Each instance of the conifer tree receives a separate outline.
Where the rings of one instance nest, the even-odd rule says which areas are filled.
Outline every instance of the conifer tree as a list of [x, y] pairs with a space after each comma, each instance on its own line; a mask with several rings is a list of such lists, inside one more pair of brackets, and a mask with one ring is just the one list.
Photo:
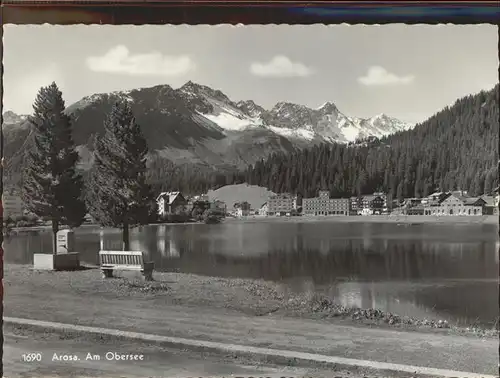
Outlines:
[[72, 228], [77, 227], [82, 224], [86, 213], [85, 203], [83, 197], [83, 179], [76, 166], [79, 159], [72, 137], [72, 127], [70, 117], [65, 114], [65, 105], [61, 92], [53, 82], [50, 86], [41, 88], [38, 93], [33, 106], [33, 115], [29, 118], [32, 126], [32, 139], [33, 143], [28, 153], [26, 166], [23, 173], [23, 191], [22, 195], [27, 209], [36, 215], [52, 222], [53, 242], [53, 253], [57, 254], [56, 241], [56, 235], [62, 223]]
[[94, 149], [94, 163], [89, 180], [87, 202], [91, 216], [102, 226], [120, 228], [122, 229], [123, 250], [130, 250], [129, 228], [149, 223], [151, 209], [155, 207], [150, 185], [146, 182], [146, 159], [148, 151], [147, 144], [140, 127], [136, 122], [130, 106], [126, 101], [119, 101], [113, 107], [104, 124], [104, 135], [96, 139]]

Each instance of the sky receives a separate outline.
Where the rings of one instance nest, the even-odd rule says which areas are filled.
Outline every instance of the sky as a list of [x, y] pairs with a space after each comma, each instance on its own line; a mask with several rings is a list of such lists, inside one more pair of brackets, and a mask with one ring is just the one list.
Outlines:
[[346, 115], [366, 118], [382, 113], [413, 123], [421, 122], [462, 96], [492, 88], [498, 81], [498, 34], [496, 25], [415, 25], [393, 24], [389, 25], [320, 25], [188, 26], [148, 26], [78, 25], [64, 26], [42, 25], [4, 25], [4, 109], [20, 114], [31, 114], [32, 103], [39, 88], [55, 81], [62, 91], [67, 106], [87, 95], [166, 84], [176, 88], [190, 80], [223, 91], [232, 101], [253, 100], [268, 110], [281, 101], [297, 103], [314, 108], [331, 101]]

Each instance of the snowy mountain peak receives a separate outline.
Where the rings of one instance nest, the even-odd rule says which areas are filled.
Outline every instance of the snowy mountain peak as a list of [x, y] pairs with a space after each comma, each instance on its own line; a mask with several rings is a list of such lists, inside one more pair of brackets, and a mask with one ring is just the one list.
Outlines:
[[381, 113], [367, 119], [368, 120], [376, 121], [380, 121], [387, 122], [387, 121], [394, 122], [398, 122], [405, 123], [395, 118], [390, 116], [384, 113]]
[[323, 106], [316, 110], [318, 112], [323, 116], [329, 114], [338, 116], [337, 115], [340, 113], [337, 107], [334, 103], [328, 102], [323, 105]]
[[384, 113], [380, 113], [380, 114], [374, 116], [369, 119], [376, 120], [390, 120], [395, 119], [391, 117]]
[[236, 107], [245, 113], [252, 117], [259, 117], [265, 112], [264, 108], [258, 105], [252, 100], [248, 100], [246, 101], [240, 101], [236, 103]]
[[29, 116], [25, 115], [19, 115], [15, 113], [12, 111], [7, 111], [3, 113], [3, 124], [6, 125], [18, 124], [23, 122], [27, 120]]
[[222, 91], [214, 89], [210, 87], [189, 81], [183, 85], [180, 89], [178, 90], [191, 95], [203, 95], [211, 97], [221, 101], [227, 102], [231, 102], [230, 100]]
[[278, 127], [285, 127], [293, 129], [301, 128], [311, 126], [314, 121], [312, 116], [314, 111], [302, 105], [286, 102], [279, 102], [274, 106], [272, 110], [263, 115], [263, 118], [266, 124]]
[[278, 102], [273, 108], [271, 111], [276, 113], [293, 110], [295, 111], [300, 110], [310, 110], [310, 109], [303, 105], [287, 102]]
[[319, 107], [314, 110], [328, 112], [333, 112], [338, 111], [338, 110], [335, 104], [331, 102], [326, 102]]
[[[278, 135], [301, 145], [319, 142], [345, 143], [374, 136], [379, 138], [386, 135], [409, 129], [413, 126], [382, 113], [367, 119], [350, 117], [342, 113], [333, 102], [326, 102], [318, 108], [312, 109], [303, 105], [284, 101], [276, 103], [274, 107], [268, 111], [251, 100], [233, 102], [221, 91], [189, 80], [177, 90], [167, 85], [160, 85], [153, 87], [88, 96], [66, 109], [70, 113], [77, 109], [82, 109], [91, 104], [95, 107], [108, 106], [118, 97], [134, 103], [136, 109], [144, 109], [148, 115], [158, 113], [167, 116], [180, 117], [187, 122], [195, 122], [200, 128], [232, 137], [237, 133], [250, 132], [267, 132], [271, 135]], [[172, 124], [178, 124], [177, 120]]]

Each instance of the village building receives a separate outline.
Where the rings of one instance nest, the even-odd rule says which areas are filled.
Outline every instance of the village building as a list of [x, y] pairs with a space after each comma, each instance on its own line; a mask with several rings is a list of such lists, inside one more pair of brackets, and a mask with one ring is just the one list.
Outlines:
[[[383, 214], [387, 212], [387, 199], [384, 193], [375, 193], [371, 195], [364, 196], [358, 201], [358, 214], [360, 210], [359, 207], [361, 208], [361, 215]], [[359, 206], [359, 201], [361, 204], [361, 206]]]
[[[208, 209], [210, 207], [210, 203], [209, 199], [207, 195], [201, 194], [203, 195], [186, 196], [184, 197], [187, 202], [186, 206], [188, 210], [188, 211], [192, 211], [197, 203], [199, 208], [200, 207]], [[202, 204], [202, 206], [198, 205]]]
[[209, 202], [209, 196], [206, 194], [200, 194], [202, 195], [197, 195], [192, 197], [191, 199], [194, 201], [207, 202]]
[[408, 198], [403, 201], [403, 203], [401, 207], [401, 213], [405, 215], [424, 215], [425, 211], [424, 207], [422, 204], [422, 199], [420, 198]]
[[268, 215], [273, 216], [273, 215], [278, 216], [282, 216], [291, 215], [292, 211], [297, 209], [297, 197], [287, 194], [277, 194], [279, 195], [274, 195], [269, 198], [267, 202], [268, 208]]
[[334, 215], [342, 215], [346, 216], [349, 215], [350, 204], [350, 200], [346, 198], [330, 198], [330, 194], [329, 191], [319, 191], [318, 197], [312, 198], [303, 198], [302, 203], [302, 211], [303, 215], [310, 216], [314, 216], [323, 215], [327, 216]]
[[258, 211], [259, 215], [262, 216], [267, 216], [268, 214], [268, 207], [267, 203], [268, 202], [264, 203]]
[[156, 200], [158, 207], [158, 214], [162, 217], [167, 215], [176, 213], [178, 211], [185, 210], [188, 203], [184, 197], [180, 192], [176, 191], [177, 192], [163, 192], [159, 194]]
[[227, 211], [227, 206], [225, 203], [225, 202], [219, 200], [215, 200], [211, 202], [210, 201], [209, 209], [213, 212], [219, 213], [225, 215]]
[[360, 213], [361, 209], [361, 197], [357, 197], [353, 196], [354, 197], [350, 197], [349, 202], [350, 200], [350, 215], [357, 215]]
[[241, 207], [236, 209], [235, 214], [238, 217], [244, 217], [249, 216], [251, 215], [251, 211], [250, 209], [242, 208]]
[[453, 192], [441, 193], [437, 196], [435, 196], [430, 200], [424, 202], [424, 215], [451, 216], [478, 216], [483, 215], [483, 209], [487, 202], [483, 199], [479, 197], [469, 197], [465, 191], [455, 191]]
[[491, 195], [487, 195], [480, 197], [485, 201], [485, 205], [483, 207], [483, 214], [486, 215], [498, 215], [499, 213], [499, 199], [498, 195], [495, 196]]
[[233, 207], [229, 213], [234, 217], [240, 217], [252, 215], [252, 213], [251, 204], [246, 201], [242, 201], [240, 202], [236, 202], [233, 206]]

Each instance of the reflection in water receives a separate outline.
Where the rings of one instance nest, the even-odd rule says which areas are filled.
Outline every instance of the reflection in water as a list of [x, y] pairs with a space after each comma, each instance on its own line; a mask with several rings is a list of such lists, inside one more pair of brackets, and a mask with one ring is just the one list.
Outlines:
[[[163, 258], [176, 258], [180, 257], [180, 252], [178, 248], [175, 240], [171, 237], [171, 233], [167, 229], [167, 225], [160, 225], [157, 229], [157, 249]], [[166, 246], [168, 242], [168, 247]]]
[[[155, 263], [155, 269], [162, 271], [178, 270], [184, 272], [216, 276], [258, 278], [282, 282], [291, 290], [303, 292], [322, 292], [345, 306], [374, 307], [404, 315], [441, 318], [466, 323], [477, 320], [484, 323], [492, 322], [498, 315], [498, 253], [497, 228], [492, 225], [469, 225], [466, 232], [457, 232], [453, 225], [420, 225], [409, 227], [399, 227], [393, 224], [347, 224], [323, 222], [315, 223], [253, 223], [234, 222], [218, 225], [165, 225], [145, 227], [131, 231], [131, 249], [145, 251]], [[121, 234], [119, 230], [82, 229], [77, 231], [77, 249], [85, 263], [97, 263], [97, 250], [102, 249], [121, 249]], [[50, 233], [28, 233], [11, 237], [5, 241], [6, 261], [12, 263], [32, 263], [32, 253], [51, 250]]]
[[163, 257], [167, 257], [166, 250], [166, 225], [162, 225], [158, 227], [158, 231], [157, 236], [158, 234], [157, 241], [157, 249]]

